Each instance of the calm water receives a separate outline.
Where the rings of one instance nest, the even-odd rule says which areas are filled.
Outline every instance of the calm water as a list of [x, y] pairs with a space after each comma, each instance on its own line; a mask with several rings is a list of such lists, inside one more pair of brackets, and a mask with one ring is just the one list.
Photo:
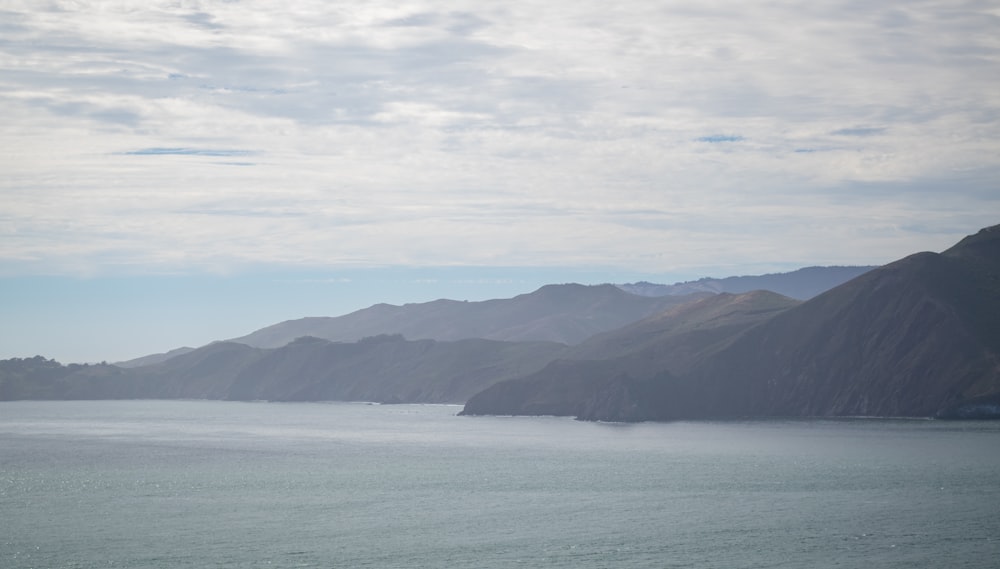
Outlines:
[[561, 418], [457, 418], [458, 407], [155, 401], [0, 403], [0, 568], [342, 567], [595, 568], [907, 567], [990, 568], [1000, 567], [1000, 423], [943, 423], [927, 421], [777, 421], [619, 425], [583, 423]]

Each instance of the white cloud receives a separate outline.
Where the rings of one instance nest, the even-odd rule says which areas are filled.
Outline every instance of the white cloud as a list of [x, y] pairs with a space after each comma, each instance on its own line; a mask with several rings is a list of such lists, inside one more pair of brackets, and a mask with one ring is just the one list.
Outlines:
[[1000, 14], [993, 4], [947, 2], [687, 3], [512, 2], [485, 7], [472, 1], [402, 3], [297, 1], [289, 6], [260, 1], [3, 2], [4, 41], [0, 43], [0, 100], [6, 115], [0, 127], [0, 235], [2, 273], [201, 269], [259, 264], [616, 266], [647, 270], [792, 261], [811, 263], [878, 263], [996, 222], [1000, 116]]

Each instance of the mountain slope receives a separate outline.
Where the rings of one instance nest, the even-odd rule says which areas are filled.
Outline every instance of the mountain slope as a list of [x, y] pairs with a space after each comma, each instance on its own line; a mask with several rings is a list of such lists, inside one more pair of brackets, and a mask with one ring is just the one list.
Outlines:
[[463, 403], [473, 394], [497, 382], [539, 369], [565, 348], [558, 343], [515, 343], [478, 339], [444, 342], [429, 340], [407, 341], [400, 336], [380, 336], [353, 343], [332, 343], [316, 338], [303, 338], [280, 349], [266, 350], [264, 356], [242, 370], [231, 386], [227, 398], [248, 400], [257, 399], [294, 401], [340, 400], [394, 402]]
[[[965, 240], [941, 254], [917, 253], [862, 277], [774, 319], [735, 344], [699, 374], [701, 399], [708, 401], [707, 393], [716, 393], [714, 414], [926, 416], [945, 414], [976, 398], [1000, 393], [1000, 251], [1000, 228], [993, 226]], [[664, 407], [667, 417], [684, 411]], [[742, 377], [740, 382], [725, 381], [738, 372]]]
[[547, 414], [618, 420], [638, 420], [644, 418], [635, 412], [641, 410], [619, 396], [619, 384], [665, 376], [683, 375], [726, 346], [741, 332], [799, 304], [794, 300], [764, 290], [739, 295], [721, 294], [671, 309], [618, 330], [598, 335], [563, 354], [561, 358], [531, 376], [499, 384], [476, 395], [467, 402], [463, 414]]
[[133, 367], [63, 365], [40, 357], [0, 361], [0, 400], [25, 399], [174, 399], [183, 398], [247, 400], [306, 401], [326, 400], [435, 403], [460, 403], [491, 384], [539, 370], [567, 348], [561, 344], [546, 342], [507, 342], [477, 339], [448, 342], [430, 340], [406, 341], [400, 336], [378, 336], [351, 343], [335, 343], [307, 336], [280, 348], [264, 349], [233, 342], [217, 342], [151, 366]]
[[0, 361], [0, 401], [28, 399], [37, 400], [109, 399], [142, 397], [127, 370], [106, 364], [70, 364], [65, 366], [53, 360], [49, 360], [40, 356], [29, 358], [14, 358]]
[[177, 356], [193, 351], [196, 348], [186, 347], [180, 347], [164, 353], [160, 353], [152, 354], [129, 360], [114, 363], [114, 365], [123, 368], [133, 368], [157, 364]]
[[671, 306], [683, 303], [707, 295], [652, 298], [630, 294], [612, 285], [587, 286], [575, 284], [546, 285], [534, 292], [512, 298], [473, 302], [443, 300], [399, 306], [380, 304], [339, 317], [312, 317], [278, 323], [232, 341], [256, 347], [280, 347], [304, 335], [335, 341], [351, 341], [382, 334], [400, 334], [409, 339], [431, 339], [447, 341], [475, 338], [509, 341], [548, 341], [574, 345], [597, 333], [620, 327]]
[[806, 300], [842, 284], [875, 268], [874, 266], [839, 266], [821, 267], [808, 267], [785, 273], [777, 273], [754, 276], [736, 276], [719, 279], [707, 278], [668, 285], [643, 282], [618, 285], [622, 289], [632, 293], [647, 296], [681, 295], [702, 292], [718, 293], [725, 292], [738, 294], [755, 290], [767, 290], [795, 299]]
[[[549, 406], [585, 418], [615, 420], [662, 420], [749, 416], [951, 416], [990, 415], [1000, 402], [1000, 230], [1000, 226], [984, 229], [942, 253], [919, 253], [874, 270], [802, 304], [777, 313], [714, 342], [695, 342], [690, 334], [655, 341], [646, 351], [590, 365], [562, 362], [559, 376], [589, 377], [590, 383]], [[550, 366], [532, 378], [497, 385], [470, 399], [465, 411], [510, 414], [531, 412], [534, 399], [553, 382]], [[682, 359], [691, 365], [676, 365], [668, 355], [681, 352], [680, 343], [687, 342], [692, 351]], [[662, 361], [642, 364], [642, 358]]]
[[[694, 346], [710, 345], [714, 339], [726, 339], [736, 332], [764, 320], [802, 302], [768, 291], [759, 290], [740, 294], [722, 293], [674, 307], [618, 329], [598, 334], [567, 351], [562, 359], [609, 359], [644, 353], [647, 358], [668, 361], [675, 366], [679, 364], [678, 354], [664, 350], [665, 344], [676, 345], [678, 338], [683, 338]], [[684, 353], [693, 353], [692, 349]]]

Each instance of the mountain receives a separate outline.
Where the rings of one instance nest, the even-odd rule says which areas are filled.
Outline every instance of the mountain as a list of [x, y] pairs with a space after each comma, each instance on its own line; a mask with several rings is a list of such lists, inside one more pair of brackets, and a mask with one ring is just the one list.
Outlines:
[[461, 403], [473, 394], [494, 383], [538, 370], [567, 348], [562, 344], [547, 342], [507, 342], [477, 339], [448, 342], [430, 340], [408, 341], [397, 335], [372, 337], [353, 343], [337, 343], [305, 336], [280, 348], [264, 349], [233, 342], [217, 342], [152, 365], [134, 368], [110, 366], [64, 366], [43, 357], [0, 361], [0, 400], [23, 399], [116, 399], [129, 398], [176, 399], [187, 398], [245, 400], [308, 401], [340, 400], [346, 401]]
[[[645, 346], [610, 360], [561, 360], [528, 377], [498, 384], [469, 399], [465, 414], [569, 414], [588, 419], [615, 420], [669, 420], [759, 416], [817, 416], [1000, 417], [1000, 225], [968, 237], [942, 253], [918, 253], [865, 274], [801, 304], [763, 316], [759, 321], [744, 320], [746, 326], [724, 326], [711, 335], [677, 323], [677, 333], [650, 337], [638, 326], [615, 340], [619, 345], [630, 342]], [[686, 307], [702, 315], [710, 304]]]
[[[464, 414], [558, 414], [596, 420], [632, 421], [767, 416], [889, 416], [963, 418], [1000, 417], [1000, 225], [982, 230], [941, 253], [918, 253], [871, 271], [804, 302], [765, 291], [642, 298], [613, 286], [551, 285], [512, 299], [477, 302], [440, 301], [402, 306], [379, 305], [341, 317], [289, 321], [253, 333], [246, 342], [219, 342], [131, 369], [109, 365], [63, 365], [41, 357], [0, 361], [0, 399], [194, 398], [285, 401], [358, 400], [389, 402], [467, 402]], [[315, 336], [312, 331], [351, 338], [372, 330], [380, 332], [350, 343]], [[507, 341], [495, 338], [559, 337], [567, 342]], [[402, 334], [454, 337], [458, 340], [404, 339]]]
[[[616, 409], [617, 415], [597, 408], [608, 405], [608, 390], [618, 383], [636, 378], [653, 378], [668, 374], [672, 376], [686, 374], [732, 342], [739, 333], [801, 303], [768, 291], [755, 291], [739, 295], [724, 293], [673, 308], [620, 329], [598, 335], [562, 354], [559, 359], [530, 376], [497, 384], [472, 397], [462, 412], [467, 415], [510, 414], [574, 415], [583, 418], [606, 418], [616, 420], [640, 420], [644, 417], [632, 413], [628, 408]], [[595, 413], [607, 416], [596, 417]]]
[[537, 342], [517, 343], [475, 339], [447, 342], [431, 340], [408, 341], [397, 335], [382, 335], [351, 343], [337, 343], [313, 337], [300, 338], [280, 348], [263, 349], [232, 342], [217, 343], [170, 360], [147, 372], [146, 376], [170, 379], [151, 383], [164, 386], [155, 396], [171, 398], [196, 396], [207, 392], [211, 398], [243, 400], [310, 401], [334, 400], [353, 401], [459, 403], [491, 384], [539, 369], [566, 348], [562, 344]]
[[0, 401], [27, 399], [41, 400], [52, 399], [112, 399], [141, 397], [125, 369], [106, 364], [70, 364], [65, 366], [55, 361], [39, 356], [29, 358], [14, 358], [0, 361]]
[[757, 290], [768, 290], [794, 299], [807, 300], [876, 268], [872, 266], [835, 266], [823, 267], [808, 267], [785, 273], [776, 273], [757, 276], [736, 276], [719, 279], [707, 278], [670, 285], [642, 282], [617, 285], [629, 293], [645, 296], [683, 295], [701, 292], [718, 293], [742, 293]]
[[312, 317], [286, 321], [259, 330], [231, 341], [264, 348], [280, 347], [299, 337], [308, 336], [347, 342], [382, 334], [400, 334], [409, 339], [430, 339], [448, 341], [476, 338], [506, 341], [543, 341], [576, 344], [597, 333], [620, 327], [670, 307], [702, 297], [709, 293], [667, 297], [644, 297], [628, 293], [613, 285], [588, 286], [576, 284], [546, 285], [534, 292], [511, 298], [475, 302], [443, 300], [399, 306], [380, 304], [339, 317]]
[[[613, 359], [631, 355], [640, 355], [645, 359], [677, 363], [682, 354], [674, 352], [664, 352], [663, 346], [668, 343], [676, 344], [675, 339], [684, 337], [695, 345], [710, 345], [717, 340], [726, 339], [737, 331], [764, 320], [802, 302], [768, 291], [759, 290], [738, 295], [727, 293], [722, 293], [673, 307], [621, 328], [595, 335], [579, 345], [567, 350], [561, 357], [565, 359]], [[692, 350], [685, 348], [684, 353], [694, 354]]]
[[187, 347], [181, 347], [162, 353], [152, 354], [129, 360], [120, 362], [114, 362], [116, 366], [124, 368], [132, 368], [146, 366], [160, 363], [176, 356], [194, 351], [195, 348]]

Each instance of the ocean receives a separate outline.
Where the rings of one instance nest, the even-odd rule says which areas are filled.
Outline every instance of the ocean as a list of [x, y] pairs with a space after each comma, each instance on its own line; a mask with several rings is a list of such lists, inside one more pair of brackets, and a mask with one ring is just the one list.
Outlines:
[[909, 420], [794, 420], [605, 424], [550, 417], [459, 417], [457, 406], [180, 401], [0, 402], [0, 566], [7, 569], [102, 568], [558, 568], [1000, 568], [1000, 422], [948, 422]]

